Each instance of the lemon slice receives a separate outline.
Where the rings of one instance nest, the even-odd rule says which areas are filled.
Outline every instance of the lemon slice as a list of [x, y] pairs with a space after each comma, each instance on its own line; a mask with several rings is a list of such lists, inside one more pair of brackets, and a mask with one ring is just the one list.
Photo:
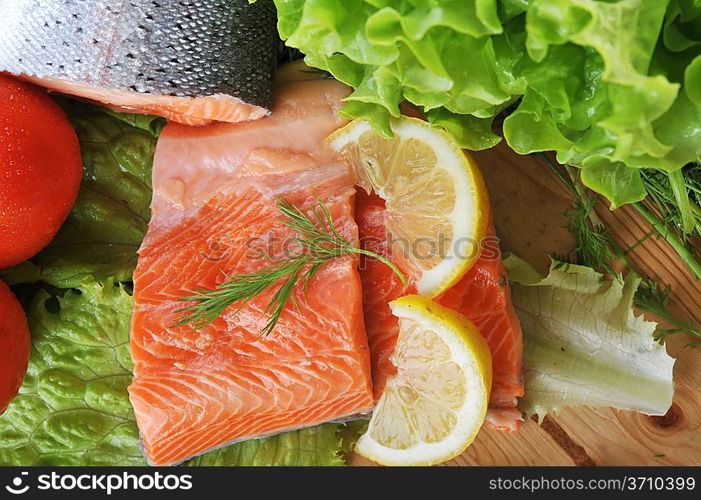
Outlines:
[[487, 192], [480, 172], [474, 160], [459, 148], [450, 135], [417, 118], [402, 117], [391, 121], [395, 137], [391, 139], [384, 138], [375, 132], [367, 121], [357, 119], [328, 137], [327, 142], [354, 170], [357, 184], [369, 193], [373, 191], [385, 200], [387, 211], [386, 227], [393, 260], [399, 263], [415, 283], [419, 294], [430, 297], [437, 296], [457, 282], [479, 257], [481, 240], [487, 235], [489, 208]]
[[460, 454], [471, 444], [485, 420], [492, 377], [492, 362], [489, 347], [472, 323], [463, 316], [423, 297], [410, 295], [391, 302], [392, 313], [400, 319], [400, 329], [397, 346], [391, 359], [398, 372], [388, 379], [386, 387], [374, 411], [367, 431], [360, 439], [356, 447], [356, 453], [384, 465], [431, 465], [449, 460]]

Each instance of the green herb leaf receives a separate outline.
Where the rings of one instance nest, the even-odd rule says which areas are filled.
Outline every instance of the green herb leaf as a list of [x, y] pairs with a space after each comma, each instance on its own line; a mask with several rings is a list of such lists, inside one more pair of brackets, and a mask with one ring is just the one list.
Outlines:
[[696, 341], [688, 344], [689, 347], [700, 345], [701, 341], [701, 331], [693, 321], [689, 320], [683, 320], [671, 313], [669, 303], [671, 290], [669, 286], [662, 287], [652, 280], [647, 279], [642, 281], [640, 286], [636, 293], [634, 302], [635, 306], [642, 310], [654, 314], [668, 322], [675, 328], [665, 329], [658, 328], [655, 333], [655, 337], [660, 343], [664, 343], [669, 335], [685, 332], [697, 339]]
[[581, 177], [583, 184], [596, 192], [605, 195], [610, 201], [612, 210], [623, 205], [643, 200], [647, 195], [639, 170], [627, 166], [621, 162], [612, 162], [602, 156], [591, 156], [584, 161]]
[[441, 109], [431, 110], [426, 113], [426, 117], [432, 125], [442, 128], [449, 132], [461, 148], [477, 151], [491, 148], [500, 142], [501, 138], [492, 131], [492, 120], [488, 118], [486, 119], [478, 118], [471, 115], [460, 115], [446, 111], [445, 109]]

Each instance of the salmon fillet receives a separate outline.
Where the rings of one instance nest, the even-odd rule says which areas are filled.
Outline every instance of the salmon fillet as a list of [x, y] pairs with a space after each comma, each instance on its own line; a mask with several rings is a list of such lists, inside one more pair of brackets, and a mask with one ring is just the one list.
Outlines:
[[350, 241], [359, 241], [354, 216], [354, 180], [348, 167], [322, 146], [323, 138], [344, 123], [337, 115], [347, 88], [331, 79], [283, 84], [278, 90], [273, 115], [254, 122], [212, 125], [198, 129], [169, 123], [159, 140], [154, 163], [152, 217], [136, 270], [131, 345], [135, 377], [129, 390], [147, 459], [154, 465], [176, 464], [195, 455], [229, 443], [305, 427], [370, 411], [373, 405], [369, 351], [364, 326], [361, 285], [356, 258], [337, 258], [322, 268], [305, 293], [300, 286], [296, 291], [297, 307], [286, 307], [271, 335], [259, 336], [269, 316], [264, 311], [275, 289], [259, 295], [239, 311], [230, 308], [212, 324], [197, 332], [187, 327], [173, 327], [181, 297], [192, 294], [191, 289], [216, 287], [229, 275], [253, 271], [264, 266], [263, 251], [279, 255], [293, 235], [279, 219], [276, 196], [309, 210], [321, 199], [333, 215], [336, 228]]
[[[522, 419], [521, 413], [516, 409], [517, 397], [523, 396], [522, 369], [522, 332], [512, 303], [505, 269], [499, 251], [497, 240], [493, 239], [486, 244], [478, 261], [459, 282], [437, 299], [439, 303], [463, 314], [474, 323], [491, 348], [493, 360], [493, 384], [491, 392], [487, 422], [498, 430], [519, 430]], [[398, 321], [391, 313], [389, 302], [404, 295], [417, 292], [412, 284], [405, 286], [389, 268], [377, 260], [361, 257], [361, 277], [363, 285], [365, 319], [373, 366], [374, 396], [378, 399], [383, 391], [387, 377], [397, 371], [390, 359], [396, 344], [398, 333]], [[369, 195], [360, 190], [356, 202], [356, 218], [363, 247], [387, 257], [390, 253], [387, 248], [385, 224], [385, 202], [375, 194]]]

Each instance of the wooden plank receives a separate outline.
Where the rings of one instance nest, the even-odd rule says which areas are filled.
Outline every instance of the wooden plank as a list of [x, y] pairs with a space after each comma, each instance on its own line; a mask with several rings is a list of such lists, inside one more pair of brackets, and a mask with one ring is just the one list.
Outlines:
[[519, 433], [505, 433], [486, 427], [482, 429], [471, 447], [463, 455], [445, 464], [451, 466], [481, 465], [488, 466], [504, 465], [523, 466], [538, 466], [559, 465], [568, 466], [575, 465], [575, 461], [568, 453], [545, 429], [529, 419]]
[[473, 154], [482, 170], [489, 192], [497, 234], [501, 241], [502, 250], [516, 253], [536, 267], [540, 272], [546, 272], [549, 266], [548, 254], [565, 254], [573, 247], [575, 240], [567, 228], [567, 220], [564, 214], [571, 206], [571, 199], [552, 172], [546, 168], [533, 156], [520, 156], [512, 151], [503, 143], [493, 149]]
[[630, 412], [621, 412], [608, 408], [580, 408], [563, 411], [557, 420], [565, 431], [584, 447], [588, 456], [598, 465], [698, 465], [701, 455], [701, 442], [698, 437], [700, 428], [698, 407], [701, 401], [697, 393], [686, 388], [678, 388], [674, 410], [665, 417], [651, 417]]

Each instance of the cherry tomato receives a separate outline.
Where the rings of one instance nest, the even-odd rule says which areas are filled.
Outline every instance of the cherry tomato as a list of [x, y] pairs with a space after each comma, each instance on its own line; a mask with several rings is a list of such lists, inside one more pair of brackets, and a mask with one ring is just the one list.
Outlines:
[[4, 282], [0, 281], [0, 415], [4, 412], [11, 401], [17, 394], [26, 373], [30, 354], [31, 337], [26, 317], [20, 304], [10, 289]]
[[62, 110], [48, 95], [45, 90], [7, 75], [0, 73], [0, 268], [10, 267], [33, 256], [50, 243], [69, 213], [76, 199], [82, 175], [82, 164], [78, 140], [75, 132]]

